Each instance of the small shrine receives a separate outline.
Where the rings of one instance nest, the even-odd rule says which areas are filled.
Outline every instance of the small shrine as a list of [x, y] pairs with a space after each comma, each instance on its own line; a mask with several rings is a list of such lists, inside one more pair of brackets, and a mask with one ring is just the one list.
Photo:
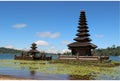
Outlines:
[[16, 54], [14, 58], [16, 59], [14, 60], [52, 60], [52, 56], [48, 57], [45, 55], [45, 52], [41, 52], [36, 49], [37, 48], [36, 43], [32, 43], [31, 50], [30, 50], [27, 52], [22, 52], [20, 56], [16, 56]]
[[33, 43], [31, 47], [31, 50], [28, 51], [27, 56], [33, 57], [33, 59], [37, 59], [40, 55], [40, 52], [37, 50], [36, 49], [37, 47], [35, 43]]

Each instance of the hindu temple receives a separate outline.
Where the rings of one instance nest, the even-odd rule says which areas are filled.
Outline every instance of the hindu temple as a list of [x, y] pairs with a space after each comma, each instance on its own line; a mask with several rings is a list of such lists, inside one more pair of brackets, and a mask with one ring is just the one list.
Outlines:
[[89, 37], [90, 36], [88, 28], [87, 23], [85, 12], [86, 11], [81, 11], [78, 25], [80, 25], [78, 27], [78, 31], [77, 29], [78, 33], [76, 35], [77, 37], [73, 39], [77, 42], [74, 42], [70, 44], [68, 44], [69, 49], [72, 51], [72, 55], [76, 55], [77, 54], [79, 56], [92, 56], [91, 51], [91, 49], [93, 49], [97, 48], [97, 46], [91, 43], [90, 44], [91, 40]]
[[91, 43], [92, 40], [90, 38], [89, 29], [87, 25], [87, 23], [85, 11], [81, 11], [80, 14], [79, 19], [78, 28], [76, 36], [78, 37], [74, 38], [75, 42], [71, 43], [67, 45], [68, 47], [71, 51], [71, 54], [73, 55], [62, 56], [64, 55], [59, 55], [59, 58], [58, 59], [62, 60], [66, 59], [65, 60], [69, 59], [67, 60], [78, 60], [76, 61], [80, 60], [79, 61], [83, 60], [96, 61], [94, 62], [98, 61], [96, 62], [100, 61], [101, 63], [101, 60], [105, 60], [109, 59], [109, 56], [103, 56], [105, 55], [100, 56], [97, 54], [95, 50], [97, 47], [96, 45]]
[[36, 43], [32, 43], [31, 50], [30, 50], [27, 52], [22, 52], [20, 56], [16, 56], [15, 54], [15, 59], [18, 60], [51, 60], [52, 58], [52, 56], [48, 56], [50, 57], [46, 56], [45, 52], [41, 52], [36, 49], [37, 48]]

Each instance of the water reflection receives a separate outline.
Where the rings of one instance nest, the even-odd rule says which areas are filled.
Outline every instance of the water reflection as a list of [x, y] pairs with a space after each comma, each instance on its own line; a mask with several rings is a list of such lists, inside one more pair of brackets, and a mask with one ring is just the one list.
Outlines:
[[30, 70], [30, 72], [31, 76], [35, 76], [35, 72], [36, 73], [34, 70]]
[[[21, 67], [21, 69], [25, 69], [29, 71], [30, 77], [32, 77], [32, 79], [38, 79], [42, 80], [40, 79], [48, 80], [52, 80], [50, 79], [55, 80], [93, 80], [92, 75], [86, 75], [82, 76], [78, 75], [74, 75], [62, 74], [50, 74], [38, 72], [36, 71], [40, 69], [40, 67], [26, 67], [28, 68], [24, 67]], [[52, 71], [57, 70], [61, 70], [59, 68], [55, 67], [50, 67], [52, 68], [48, 68], [47, 70]], [[48, 62], [47, 64], [45, 63], [41, 63], [39, 64], [45, 65], [46, 64], [47, 66]], [[24, 63], [20, 63], [21, 66], [25, 64]], [[33, 64], [33, 66], [34, 66], [34, 65]], [[38, 76], [38, 74], [39, 74], [39, 75]]]
[[[53, 71], [60, 71], [64, 69], [64, 66], [57, 66], [54, 64], [49, 64], [48, 60], [47, 62], [26, 62], [26, 63], [22, 61], [23, 62], [19, 61], [21, 62], [17, 61], [16, 62], [12, 61], [1, 61], [0, 64], [0, 74], [3, 75], [1, 74], [8, 75], [12, 75], [14, 77], [22, 78], [26, 78], [38, 80], [94, 80], [92, 79], [101, 80], [111, 80], [109, 79], [114, 80], [112, 79], [117, 80], [119, 80], [120, 79], [119, 74], [120, 76], [120, 69], [119, 69], [120, 67], [115, 67], [115, 70], [112, 70], [115, 72], [111, 72], [111, 75], [107, 75], [106, 73], [105, 74], [99, 73], [100, 74], [96, 73], [92, 73], [88, 75], [80, 76], [81, 75], [76, 75], [60, 74], [53, 74]], [[105, 72], [110, 72], [109, 71], [109, 69], [105, 69], [108, 70]], [[100, 68], [101, 72], [103, 71], [102, 68]], [[44, 70], [46, 71], [47, 69], [47, 72], [42, 71]], [[49, 68], [49, 65], [52, 65], [52, 67], [50, 66]], [[48, 71], [52, 73], [47, 73]]]
[[[104, 73], [100, 73], [99, 75], [96, 75], [95, 79], [98, 80], [120, 80], [120, 66], [115, 66], [117, 67], [114, 67], [112, 71], [114, 71], [108, 74]], [[107, 69], [106, 68], [106, 70], [107, 70]], [[101, 69], [101, 71], [102, 71], [102, 70]], [[109, 72], [109, 71], [108, 70], [108, 72]]]
[[[41, 67], [42, 64], [42, 66], [49, 65], [49, 62], [47, 61], [43, 63], [38, 62], [40, 63], [32, 62], [34, 63], [30, 63], [18, 62], [20, 63], [16, 62], [15, 63], [14, 62], [15, 66], [19, 66], [20, 68], [24, 73], [22, 75], [23, 78], [28, 78], [38, 80], [68, 80], [68, 76], [70, 75], [64, 74], [53, 74], [47, 73], [43, 71], [41, 71], [45, 68]], [[46, 68], [46, 70], [53, 72], [51, 71], [55, 70], [53, 69], [57, 67], [49, 67], [51, 68]], [[19, 77], [21, 77], [20, 75]], [[26, 74], [28, 75], [25, 75]]]

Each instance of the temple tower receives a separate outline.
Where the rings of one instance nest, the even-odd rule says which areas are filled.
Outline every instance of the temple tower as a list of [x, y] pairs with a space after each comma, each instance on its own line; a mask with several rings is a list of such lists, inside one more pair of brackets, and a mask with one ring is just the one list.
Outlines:
[[91, 49], [95, 49], [97, 46], [91, 43], [90, 44], [91, 40], [89, 37], [91, 35], [87, 32], [89, 32], [87, 25], [86, 16], [85, 15], [85, 11], [81, 11], [78, 26], [79, 24], [78, 29], [77, 31], [79, 32], [75, 35], [78, 37], [74, 38], [74, 39], [76, 42], [69, 44], [68, 45], [69, 49], [72, 51], [72, 55], [83, 56], [92, 56], [91, 51]]
[[36, 50], [37, 47], [35, 43], [32, 43], [31, 49], [34, 50]]
[[32, 43], [31, 50], [28, 51], [28, 54], [32, 55], [34, 58], [38, 52], [39, 54], [39, 51], [35, 49], [37, 48], [37, 47], [35, 43]]

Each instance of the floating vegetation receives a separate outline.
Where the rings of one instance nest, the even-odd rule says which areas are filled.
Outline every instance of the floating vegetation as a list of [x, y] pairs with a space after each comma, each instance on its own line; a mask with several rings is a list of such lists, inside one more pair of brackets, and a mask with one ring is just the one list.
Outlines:
[[[66, 61], [61, 60], [63, 61], [58, 60], [48, 61], [32, 61], [16, 60], [0, 60], [0, 66], [5, 67], [9, 67], [17, 69], [23, 69], [23, 68], [27, 70], [29, 70], [33, 72], [35, 71], [37, 72], [51, 74], [66, 74], [71, 76], [71, 79], [82, 79], [80, 80], [85, 79], [100, 79], [97, 77], [102, 77], [101, 74], [104, 75], [108, 75], [112, 76], [113, 75], [115, 79], [115, 75], [118, 74], [119, 74], [120, 70], [117, 70], [119, 69], [112, 67], [108, 67], [112, 65], [113, 66], [117, 66], [120, 67], [119, 64], [120, 66], [120, 63], [118, 62], [111, 62], [110, 64], [102, 63], [86, 62], [79, 62], [71, 61], [67, 60], [69, 61], [64, 60]], [[105, 67], [102, 67], [103, 66]]]
[[78, 75], [69, 75], [70, 80], [93, 80], [94, 78], [93, 79], [91, 75], [86, 75], [82, 76]]

